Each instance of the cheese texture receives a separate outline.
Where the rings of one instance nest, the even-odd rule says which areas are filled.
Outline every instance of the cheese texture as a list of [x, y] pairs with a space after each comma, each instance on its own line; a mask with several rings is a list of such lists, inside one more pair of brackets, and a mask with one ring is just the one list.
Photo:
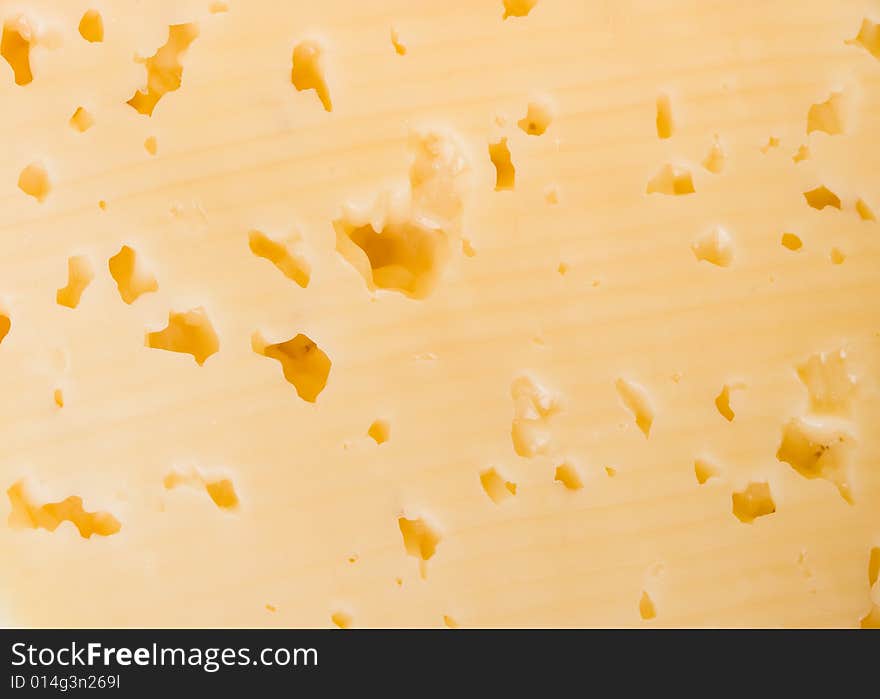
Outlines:
[[846, 626], [880, 626], [880, 128], [880, 6], [876, 1], [478, 0], [362, 2], [23, 0], [0, 3], [0, 232], [0, 621], [18, 626]]

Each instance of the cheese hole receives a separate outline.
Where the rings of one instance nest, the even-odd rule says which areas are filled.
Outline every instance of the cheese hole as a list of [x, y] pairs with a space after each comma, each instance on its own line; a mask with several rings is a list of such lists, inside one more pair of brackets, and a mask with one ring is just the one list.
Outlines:
[[367, 433], [378, 445], [382, 444], [386, 442], [390, 439], [390, 425], [387, 420], [379, 419], [373, 422], [370, 426]]
[[392, 27], [390, 31], [390, 37], [392, 45], [396, 53], [401, 56], [406, 55], [407, 51], [407, 48], [400, 38], [398, 31]]
[[509, 17], [526, 17], [537, 4], [538, 0], [503, 0], [504, 10], [503, 19], [507, 19]]
[[213, 14], [218, 14], [227, 12], [229, 8], [228, 3], [221, 0], [216, 0], [210, 3], [209, 7], [209, 11]]
[[853, 438], [839, 426], [825, 422], [797, 418], [791, 420], [784, 426], [781, 441], [775, 457], [781, 462], [788, 463], [794, 470], [807, 479], [824, 479], [836, 486], [841, 497], [850, 505], [854, 502], [849, 480], [850, 472], [850, 455]]
[[467, 257], [472, 258], [476, 256], [476, 250], [471, 242], [466, 239], [462, 239], [462, 250], [463, 254]]
[[34, 33], [28, 21], [24, 17], [20, 16], [4, 22], [0, 44], [0, 54], [8, 63], [14, 72], [14, 80], [17, 85], [26, 85], [32, 82], [33, 78], [30, 63], [30, 52], [31, 44], [34, 39]]
[[714, 477], [718, 477], [720, 473], [720, 469], [712, 463], [702, 458], [699, 458], [694, 461], [694, 471], [698, 484], [703, 485], [709, 480]]
[[488, 148], [490, 158], [496, 170], [496, 178], [495, 191], [512, 190], [515, 185], [515, 169], [511, 160], [511, 156], [508, 145], [507, 138], [505, 137], [500, 139], [497, 143], [490, 144]]
[[479, 478], [484, 491], [494, 504], [498, 504], [516, 495], [517, 486], [514, 482], [508, 481], [500, 475], [494, 467], [482, 471]]
[[802, 240], [796, 235], [792, 233], [783, 233], [781, 239], [782, 246], [792, 251], [797, 251], [801, 249], [803, 245]]
[[859, 216], [862, 221], [876, 221], [876, 217], [873, 211], [865, 201], [861, 198], [857, 200], [855, 207]]
[[792, 156], [792, 160], [796, 163], [809, 159], [810, 155], [810, 151], [808, 145], [800, 145], [796, 153]]
[[719, 174], [723, 171], [726, 160], [726, 155], [724, 150], [716, 135], [713, 143], [707, 155], [702, 162], [705, 169], [713, 174]]
[[103, 41], [104, 37], [104, 28], [101, 14], [96, 10], [92, 9], [85, 12], [80, 21], [78, 29], [81, 36], [87, 41], [91, 43], [98, 43]]
[[421, 518], [408, 519], [402, 516], [398, 518], [398, 524], [403, 540], [406, 553], [419, 561], [419, 568], [421, 577], [426, 577], [426, 562], [434, 556], [441, 539], [439, 535], [428, 522]]
[[323, 62], [323, 49], [316, 41], [308, 40], [300, 43], [294, 49], [292, 57], [291, 81], [297, 91], [314, 89], [326, 112], [332, 111], [332, 104], [328, 86], [324, 75]]
[[832, 263], [836, 265], [843, 264], [846, 258], [846, 254], [838, 248], [834, 246], [831, 250], [829, 255]]
[[232, 481], [228, 478], [214, 479], [205, 478], [196, 468], [188, 471], [173, 471], [165, 476], [163, 483], [164, 487], [169, 490], [182, 486], [203, 489], [218, 508], [229, 510], [237, 508], [239, 500]]
[[454, 618], [449, 615], [443, 615], [443, 620], [446, 627], [452, 629], [459, 628], [459, 625]]
[[873, 587], [880, 577], [880, 547], [872, 547], [869, 554], [868, 573], [868, 578], [869, 586]]
[[11, 328], [11, 320], [9, 316], [4, 313], [0, 312], [0, 344], [6, 338]]
[[655, 121], [657, 134], [660, 139], [668, 139], [673, 135], [674, 125], [670, 100], [668, 96], [664, 94], [658, 97], [656, 101], [656, 117]]
[[549, 104], [543, 102], [535, 101], [528, 104], [526, 115], [518, 122], [519, 128], [528, 135], [536, 136], [544, 134], [552, 121], [553, 117], [552, 110]]
[[768, 483], [764, 482], [750, 482], [743, 490], [734, 492], [732, 496], [732, 505], [733, 513], [742, 523], [752, 523], [755, 519], [772, 514], [777, 510]]
[[268, 345], [259, 333], [255, 333], [252, 338], [252, 348], [257, 353], [276, 360], [281, 364], [285, 379], [294, 386], [300, 398], [313, 404], [326, 385], [331, 367], [331, 360], [310, 338], [303, 334], [298, 334], [290, 340]]
[[208, 358], [219, 350], [219, 340], [209, 319], [203, 308], [200, 307], [182, 312], [169, 312], [168, 323], [164, 330], [146, 333], [145, 345], [151, 348], [192, 355], [196, 362], [201, 366]]
[[353, 619], [351, 615], [342, 611], [336, 611], [331, 616], [331, 620], [335, 626], [341, 629], [346, 629], [350, 628], [353, 622]]
[[731, 387], [725, 383], [715, 400], [715, 405], [719, 413], [728, 421], [733, 421], [735, 414], [730, 404], [730, 399]]
[[87, 131], [94, 123], [94, 118], [86, 109], [80, 106], [74, 112], [69, 121], [70, 126], [81, 133]]
[[514, 405], [514, 416], [511, 428], [511, 438], [515, 453], [523, 458], [530, 458], [547, 452], [551, 444], [551, 438], [549, 430], [549, 419], [559, 411], [558, 399], [543, 387], [529, 377], [521, 376], [514, 380], [511, 386], [511, 395]]
[[876, 23], [864, 17], [859, 32], [855, 38], [846, 41], [847, 44], [856, 45], [861, 47], [868, 51], [871, 55], [880, 61], [880, 23]]
[[166, 43], [157, 50], [155, 54], [144, 61], [147, 79], [145, 90], [139, 90], [126, 102], [142, 115], [151, 116], [160, 99], [167, 93], [178, 90], [182, 83], [183, 67], [181, 61], [181, 57], [199, 34], [198, 25], [193, 23], [170, 25]]
[[647, 591], [642, 591], [639, 603], [639, 613], [642, 620], [650, 620], [656, 618], [656, 608], [654, 603]]
[[122, 300], [127, 304], [131, 304], [144, 294], [158, 291], [158, 283], [154, 276], [144, 268], [136, 251], [127, 245], [123, 245], [119, 252], [108, 260], [108, 266], [110, 273], [116, 284]]
[[611, 478], [615, 477], [617, 474], [617, 469], [613, 467], [609, 466], [606, 466], [605, 469], [606, 475]]
[[18, 481], [6, 491], [11, 505], [11, 510], [8, 520], [9, 526], [14, 529], [30, 528], [35, 529], [44, 529], [52, 533], [65, 521], [72, 523], [77, 529], [82, 537], [88, 539], [92, 536], [110, 536], [121, 530], [121, 524], [112, 514], [105, 512], [89, 512], [84, 509], [82, 497], [71, 496], [61, 501], [39, 505], [35, 503], [26, 490], [23, 481]]
[[56, 388], [53, 392], [53, 400], [56, 406], [60, 408], [64, 406], [64, 395], [62, 389]]
[[249, 233], [249, 248], [257, 256], [265, 259], [273, 263], [277, 269], [289, 279], [295, 282], [302, 288], [306, 288], [310, 280], [310, 265], [303, 255], [299, 254], [286, 244], [272, 239], [261, 232], [254, 230]]
[[68, 281], [66, 286], [57, 290], [56, 295], [56, 302], [61, 305], [72, 309], [78, 307], [82, 294], [94, 278], [93, 265], [87, 256], [73, 256], [68, 259]]
[[820, 210], [830, 206], [839, 210], [841, 205], [839, 197], [823, 185], [803, 193], [808, 205], [815, 209]]
[[633, 416], [638, 427], [648, 439], [654, 419], [654, 413], [649, 401], [647, 393], [644, 388], [637, 383], [620, 378], [615, 385], [620, 398], [625, 407]]
[[216, 481], [206, 482], [205, 487], [211, 499], [219, 508], [226, 509], [232, 509], [237, 507], [239, 501], [232, 482], [228, 479], [222, 479]]
[[722, 228], [717, 227], [695, 240], [690, 247], [698, 261], [705, 261], [720, 267], [727, 267], [732, 263], [734, 254], [733, 249], [733, 242], [728, 232]]
[[[880, 606], [876, 605], [872, 605], [872, 607], [868, 614], [860, 620], [860, 627], [863, 629], [880, 629]], [[878, 50], [878, 57], [880, 57], [880, 50]]]
[[843, 95], [839, 92], [832, 92], [826, 101], [812, 105], [808, 110], [806, 134], [816, 131], [820, 131], [830, 135], [839, 135], [844, 133]]
[[19, 176], [18, 185], [21, 190], [28, 195], [34, 197], [37, 201], [43, 202], [51, 191], [51, 187], [47, 171], [44, 166], [40, 163], [35, 162], [28, 165], [23, 169]]
[[150, 136], [145, 139], [144, 144], [145, 150], [151, 155], [155, 156], [157, 152], [157, 141], [154, 136]]
[[584, 486], [580, 475], [574, 466], [568, 463], [563, 463], [556, 468], [555, 473], [554, 480], [562, 485], [568, 490], [579, 490]]
[[685, 168], [674, 166], [670, 164], [665, 164], [649, 181], [646, 188], [646, 193], [650, 194], [655, 193], [666, 195], [684, 195], [694, 193], [695, 191], [690, 171]]
[[763, 154], [767, 154], [770, 150], [779, 147], [780, 141], [776, 136], [770, 136], [766, 144], [760, 149]]
[[427, 223], [411, 221], [387, 224], [377, 232], [371, 224], [356, 226], [342, 218], [333, 222], [336, 233], [336, 249], [364, 278], [369, 288], [396, 291], [415, 299], [425, 298], [433, 291], [438, 280], [441, 264], [446, 255], [447, 235], [442, 229], [429, 227]]

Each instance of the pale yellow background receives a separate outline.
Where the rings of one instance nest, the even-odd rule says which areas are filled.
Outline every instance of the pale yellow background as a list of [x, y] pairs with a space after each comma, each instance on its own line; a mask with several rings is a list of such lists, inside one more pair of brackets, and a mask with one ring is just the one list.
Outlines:
[[[81, 494], [87, 509], [112, 512], [123, 525], [116, 536], [83, 539], [69, 523], [55, 531], [10, 529], [5, 495], [0, 505], [0, 618], [17, 625], [328, 626], [341, 609], [359, 626], [442, 626], [446, 614], [462, 626], [711, 625], [857, 626], [870, 607], [868, 550], [880, 544], [880, 295], [880, 225], [860, 220], [853, 207], [860, 196], [880, 214], [880, 61], [847, 41], [867, 17], [880, 21], [878, 1], [775, 1], [541, 0], [528, 17], [502, 20], [502, 0], [411, 0], [294, 2], [229, 0], [229, 13], [210, 14], [207, 0], [0, 2], [0, 19], [23, 12], [57, 39], [32, 51], [33, 83], [17, 87], [5, 61], [0, 62], [0, 296], [13, 328], [0, 347], [0, 493], [22, 477], [49, 501]], [[466, 145], [472, 178], [463, 226], [477, 256], [454, 252], [434, 293], [426, 301], [371, 291], [336, 250], [332, 221], [347, 201], [367, 201], [408, 174], [410, 131], [427, 123], [453, 130]], [[806, 480], [775, 457], [783, 423], [805, 412], [808, 396], [793, 367], [815, 353], [844, 347], [858, 384], [852, 421], [857, 438], [852, 506], [825, 480]], [[511, 445], [511, 381], [525, 371], [561, 397], [565, 410], [551, 421], [552, 453], [529, 460], [516, 456]], [[300, 400], [275, 362], [251, 351], [255, 329], [285, 339], [302, 331], [333, 361], [328, 384], [314, 405]], [[201, 33], [185, 56], [182, 88], [163, 97], [151, 118], [125, 104], [145, 78], [133, 55], [151, 56], [179, 22], [198, 22]], [[169, 310], [205, 306], [220, 338], [220, 351], [199, 368], [190, 356], [144, 348], [144, 331], [164, 327]], [[304, 290], [248, 250], [247, 233], [254, 228], [279, 236], [300, 230], [313, 260], [312, 283]], [[306, 37], [324, 42], [333, 111], [290, 84], [292, 46]], [[156, 274], [160, 290], [126, 306], [107, 271], [107, 260], [124, 242], [136, 248]], [[219, 510], [203, 491], [162, 488], [168, 470], [189, 465], [231, 477], [242, 502], [236, 514]], [[443, 537], [423, 579], [404, 548], [396, 518], [403, 513], [430, 518]], [[751, 480], [769, 481], [778, 511], [747, 526], [731, 513], [731, 493]], [[845, 135], [806, 134], [806, 111], [841, 90], [850, 107]], [[54, 303], [73, 254], [90, 255], [97, 275], [75, 311]], [[614, 391], [621, 375], [645, 386], [657, 414], [647, 441]], [[647, 180], [669, 160], [691, 166], [696, 193], [683, 197], [644, 194]], [[734, 264], [725, 270], [694, 259], [690, 242], [719, 224], [734, 240]], [[516, 190], [496, 193], [487, 144], [507, 134], [516, 171]], [[551, 97], [558, 114], [544, 136], [528, 137], [515, 126], [536, 94]], [[42, 204], [17, 189], [18, 173], [34, 159], [46, 163], [53, 189]], [[478, 473], [491, 465], [519, 485], [516, 497], [495, 506], [481, 489]], [[89, 45], [77, 33], [78, 18], [91, 6], [104, 14], [105, 42]], [[677, 130], [669, 141], [656, 138], [655, 99], [663, 91], [671, 97]], [[801, 193], [823, 183], [841, 197], [842, 210], [808, 208]], [[570, 493], [552, 479], [563, 458], [579, 465], [585, 488]], [[712, 403], [723, 383], [744, 382], [732, 398], [735, 420], [724, 421]], [[714, 176], [700, 166], [717, 134], [728, 154], [724, 173]], [[722, 464], [724, 476], [699, 487], [692, 468], [698, 454]], [[378, 447], [365, 433], [377, 416], [390, 420], [391, 440]], [[82, 135], [67, 124], [80, 104], [94, 115], [95, 125]], [[643, 623], [637, 603], [647, 589], [657, 606], [657, 619]], [[783, 230], [805, 241], [800, 254], [779, 245]], [[409, 51], [399, 57], [388, 38], [392, 24]], [[807, 143], [813, 157], [796, 165], [791, 155]], [[58, 410], [51, 393], [63, 385], [67, 404]], [[830, 264], [832, 246], [847, 253], [843, 265]], [[148, 135], [158, 139], [156, 158], [143, 149]], [[552, 185], [560, 191], [558, 206], [544, 200]], [[771, 135], [780, 147], [760, 152]]]

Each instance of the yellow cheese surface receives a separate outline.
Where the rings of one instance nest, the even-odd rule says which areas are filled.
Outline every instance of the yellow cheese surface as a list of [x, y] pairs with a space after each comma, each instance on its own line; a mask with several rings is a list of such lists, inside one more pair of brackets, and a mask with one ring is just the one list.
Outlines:
[[639, 0], [385, 0], [374, 2], [19, 0], [0, 3], [0, 249], [0, 623], [24, 626], [880, 626], [880, 35], [878, 2]]

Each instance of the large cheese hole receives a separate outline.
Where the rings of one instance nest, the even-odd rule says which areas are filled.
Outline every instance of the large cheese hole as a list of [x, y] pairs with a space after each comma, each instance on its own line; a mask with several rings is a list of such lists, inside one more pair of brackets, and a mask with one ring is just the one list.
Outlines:
[[489, 145], [489, 156], [496, 170], [496, 178], [495, 191], [511, 190], [515, 188], [515, 170], [508, 145], [507, 138], [502, 138], [497, 142]]
[[503, 19], [507, 19], [509, 17], [526, 17], [532, 9], [537, 5], [538, 0], [503, 0], [504, 10]]
[[519, 128], [527, 134], [535, 136], [544, 134], [552, 121], [553, 117], [552, 109], [550, 105], [543, 101], [533, 101], [528, 104], [526, 116], [518, 121]]
[[714, 402], [717, 410], [728, 422], [733, 421], [735, 414], [730, 404], [730, 395], [731, 389], [729, 385], [725, 384], [716, 398]]
[[158, 291], [158, 285], [157, 280], [149, 271], [145, 269], [136, 251], [127, 245], [123, 245], [119, 252], [108, 260], [108, 265], [110, 273], [116, 283], [120, 296], [126, 304], [131, 304], [143, 294]]
[[844, 133], [843, 95], [839, 92], [833, 92], [825, 102], [815, 104], [810, 107], [807, 118], [807, 134], [817, 130], [831, 135], [838, 135]]
[[47, 171], [41, 163], [37, 162], [27, 165], [19, 175], [18, 186], [25, 193], [41, 202], [43, 202], [51, 191], [51, 187]]
[[841, 207], [841, 202], [838, 196], [823, 185], [803, 193], [808, 205], [815, 209], [821, 210], [829, 206], [839, 210]]
[[742, 523], [751, 523], [757, 518], [774, 513], [777, 509], [767, 482], [750, 482], [743, 490], [734, 492], [732, 496], [732, 505], [733, 513]]
[[68, 282], [66, 286], [57, 290], [56, 295], [56, 301], [59, 305], [71, 308], [77, 308], [84, 291], [94, 278], [94, 273], [91, 261], [86, 256], [73, 256], [68, 259]]
[[377, 419], [370, 426], [368, 430], [368, 436], [372, 438], [377, 444], [382, 444], [386, 442], [390, 439], [390, 425], [387, 420]]
[[726, 153], [716, 135], [714, 142], [707, 155], [702, 162], [704, 168], [713, 174], [719, 174], [723, 171], [726, 159]]
[[447, 236], [443, 230], [429, 227], [421, 222], [409, 221], [386, 225], [378, 231], [370, 224], [355, 226], [343, 218], [333, 222], [336, 233], [336, 249], [351, 265], [361, 273], [370, 289], [383, 289], [397, 291], [416, 299], [424, 298], [432, 292], [438, 280], [441, 264], [447, 251]]
[[84, 509], [82, 497], [71, 496], [61, 501], [39, 505], [34, 502], [25, 488], [23, 481], [18, 481], [6, 491], [11, 504], [11, 512], [8, 519], [9, 526], [14, 529], [29, 528], [37, 529], [41, 528], [53, 533], [64, 521], [71, 522], [77, 529], [82, 537], [88, 539], [93, 535], [108, 536], [115, 534], [121, 529], [121, 524], [112, 514], [105, 512], [89, 512]]
[[864, 221], [876, 221], [876, 216], [870, 206], [861, 198], [857, 200], [855, 207], [860, 219]]
[[197, 308], [183, 312], [170, 312], [167, 327], [160, 331], [151, 332], [146, 335], [146, 346], [167, 351], [190, 354], [201, 367], [207, 358], [219, 351], [219, 340], [207, 315], [203, 308]]
[[727, 267], [732, 263], [734, 254], [732, 237], [724, 228], [716, 227], [695, 240], [691, 246], [693, 253], [698, 261], [705, 261], [720, 267]]
[[654, 603], [647, 591], [642, 591], [639, 603], [639, 611], [641, 619], [646, 620], [650, 620], [656, 618], [656, 608]]
[[500, 475], [494, 467], [482, 471], [479, 478], [484, 491], [489, 498], [496, 504], [498, 504], [511, 497], [516, 495], [517, 486], [514, 482], [508, 481]]
[[650, 432], [654, 419], [654, 411], [650, 404], [647, 393], [643, 387], [634, 382], [621, 378], [616, 381], [616, 389], [624, 405], [632, 414], [638, 427], [647, 438]]
[[656, 193], [667, 195], [684, 195], [694, 193], [695, 189], [690, 171], [682, 167], [666, 164], [649, 180], [645, 192], [649, 194]]
[[155, 54], [144, 61], [147, 76], [146, 89], [136, 91], [127, 103], [140, 113], [150, 117], [159, 101], [165, 94], [181, 88], [183, 69], [180, 58], [199, 34], [198, 25], [191, 23], [170, 26], [166, 43], [157, 50]]
[[670, 100], [667, 95], [663, 94], [658, 97], [656, 101], [656, 126], [657, 134], [660, 139], [668, 139], [673, 135], [674, 125]]
[[325, 77], [323, 63], [323, 49], [316, 41], [308, 40], [300, 43], [294, 49], [292, 57], [291, 82], [298, 91], [313, 89], [316, 93], [324, 108], [328, 112], [332, 111], [332, 104], [329, 89]]
[[74, 112], [69, 121], [70, 126], [81, 133], [87, 131], [94, 123], [94, 119], [90, 112], [83, 107], [79, 106]]
[[325, 387], [331, 367], [331, 359], [309, 338], [303, 334], [299, 334], [287, 341], [268, 345], [258, 332], [252, 338], [252, 348], [256, 353], [280, 361], [285, 379], [294, 386], [300, 398], [309, 402], [314, 402]]
[[698, 484], [703, 485], [709, 480], [714, 477], [718, 477], [720, 473], [720, 469], [714, 464], [702, 458], [696, 458], [694, 464], [694, 471]]
[[310, 279], [310, 265], [306, 259], [284, 243], [272, 239], [261, 232], [254, 230], [249, 233], [249, 247], [256, 256], [266, 259], [273, 263], [280, 272], [303, 288], [308, 286]]
[[845, 42], [848, 44], [857, 45], [863, 48], [880, 61], [880, 23], [876, 23], [864, 17], [859, 31], [856, 37]]
[[850, 454], [853, 438], [840, 427], [830, 422], [802, 419], [792, 419], [784, 426], [781, 441], [776, 456], [779, 461], [787, 463], [802, 476], [809, 479], [821, 478], [827, 480], [836, 486], [841, 496], [850, 504], [854, 504], [849, 480]]
[[85, 12], [82, 17], [78, 28], [81, 35], [85, 40], [91, 43], [98, 43], [103, 41], [104, 37], [104, 28], [101, 14], [96, 10], [92, 9]]
[[0, 44], [0, 54], [8, 63], [13, 70], [15, 83], [19, 85], [29, 84], [33, 79], [30, 63], [30, 52], [31, 44], [34, 38], [33, 31], [27, 20], [20, 16], [4, 22]]

